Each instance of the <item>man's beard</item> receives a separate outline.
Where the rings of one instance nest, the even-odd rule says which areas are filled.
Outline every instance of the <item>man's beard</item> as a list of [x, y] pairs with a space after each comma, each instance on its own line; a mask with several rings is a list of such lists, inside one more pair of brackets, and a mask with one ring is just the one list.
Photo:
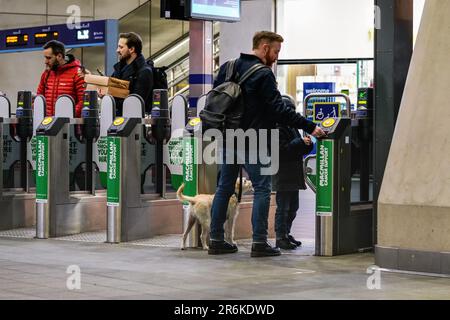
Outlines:
[[266, 66], [272, 67], [272, 66], [274, 62], [274, 61], [271, 60], [270, 55], [268, 52], [265, 57], [266, 62]]
[[131, 56], [131, 54], [126, 54], [122, 56], [119, 56], [120, 61], [122, 62], [126, 62]]
[[53, 70], [53, 71], [57, 70], [57, 69], [59, 65], [58, 61], [54, 61], [56, 62], [52, 65], [50, 66], [48, 66], [48, 70]]

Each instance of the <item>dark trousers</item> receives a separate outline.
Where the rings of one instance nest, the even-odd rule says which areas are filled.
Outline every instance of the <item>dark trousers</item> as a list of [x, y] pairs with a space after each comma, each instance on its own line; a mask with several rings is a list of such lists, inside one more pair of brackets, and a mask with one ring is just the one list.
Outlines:
[[[252, 218], [253, 242], [263, 243], [267, 241], [268, 229], [268, 216], [270, 204], [271, 186], [271, 176], [267, 175], [261, 175], [261, 168], [268, 167], [259, 162], [255, 164], [249, 164], [248, 154], [242, 155], [238, 154], [238, 158], [245, 159], [244, 167], [252, 183], [254, 191], [254, 198], [252, 212]], [[223, 164], [221, 169], [218, 186], [215, 195], [212, 205], [211, 214], [211, 223], [210, 238], [214, 240], [224, 240], [224, 229], [223, 225], [226, 220], [226, 215], [230, 197], [234, 194], [236, 181], [239, 175], [240, 164]]]
[[299, 208], [299, 191], [298, 190], [294, 191], [277, 191], [276, 195], [276, 199], [277, 207], [275, 217], [275, 230], [277, 239], [285, 238], [289, 235], [291, 230], [292, 224], [296, 216], [297, 212]]

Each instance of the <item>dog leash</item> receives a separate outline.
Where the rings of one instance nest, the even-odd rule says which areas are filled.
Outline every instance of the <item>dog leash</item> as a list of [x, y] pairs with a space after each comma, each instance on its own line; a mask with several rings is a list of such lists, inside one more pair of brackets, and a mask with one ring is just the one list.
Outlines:
[[239, 176], [239, 182], [240, 180], [239, 187], [239, 191], [237, 197], [238, 203], [240, 203], [242, 198], [242, 190], [243, 174], [243, 170], [241, 165], [239, 171], [240, 171]]

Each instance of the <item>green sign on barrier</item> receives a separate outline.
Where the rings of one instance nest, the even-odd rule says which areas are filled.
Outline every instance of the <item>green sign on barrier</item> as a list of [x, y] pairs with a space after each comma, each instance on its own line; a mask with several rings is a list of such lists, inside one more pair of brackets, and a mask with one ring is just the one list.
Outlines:
[[106, 188], [107, 184], [107, 162], [108, 146], [107, 137], [100, 137], [97, 142], [98, 157], [98, 161], [100, 180], [101, 185]]
[[49, 145], [47, 136], [37, 136], [36, 141], [36, 203], [47, 203], [48, 199], [48, 167]]
[[198, 144], [195, 137], [185, 137], [183, 140], [183, 179], [185, 186], [183, 193], [189, 196], [195, 196], [197, 193], [197, 168], [196, 149]]
[[316, 164], [317, 168], [317, 177], [316, 206], [316, 216], [332, 216], [333, 210], [333, 170], [334, 166], [333, 161], [333, 154], [334, 140], [319, 140], [317, 147], [317, 160]]
[[108, 148], [107, 163], [107, 206], [119, 206], [120, 198], [120, 161], [121, 141], [119, 137], [108, 137], [107, 144]]

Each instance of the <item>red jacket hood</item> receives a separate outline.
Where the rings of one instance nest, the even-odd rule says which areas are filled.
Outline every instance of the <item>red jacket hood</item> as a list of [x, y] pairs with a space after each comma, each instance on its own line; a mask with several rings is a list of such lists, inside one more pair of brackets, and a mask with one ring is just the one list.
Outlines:
[[62, 71], [73, 67], [81, 67], [81, 62], [72, 55], [71, 54], [67, 54], [69, 55], [66, 55], [66, 59], [68, 59], [68, 61], [63, 65], [58, 67], [58, 71]]

